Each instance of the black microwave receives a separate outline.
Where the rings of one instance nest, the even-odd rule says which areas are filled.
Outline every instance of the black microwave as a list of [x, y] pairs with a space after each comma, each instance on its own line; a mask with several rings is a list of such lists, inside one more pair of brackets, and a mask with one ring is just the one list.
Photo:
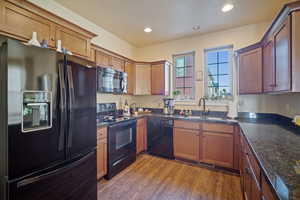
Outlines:
[[109, 93], [122, 94], [126, 94], [127, 92], [127, 73], [115, 70], [110, 68], [98, 67], [97, 68], [97, 92], [102, 93]]

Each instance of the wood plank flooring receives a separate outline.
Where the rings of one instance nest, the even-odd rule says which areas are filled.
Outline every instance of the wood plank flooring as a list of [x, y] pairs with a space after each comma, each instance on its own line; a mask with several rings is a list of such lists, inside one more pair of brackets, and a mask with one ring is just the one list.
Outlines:
[[237, 176], [231, 175], [181, 163], [177, 161], [172, 161], [148, 155], [141, 155], [136, 162], [109, 181], [103, 180], [98, 183], [98, 199], [101, 200], [242, 200], [242, 193], [240, 187], [240, 178]]

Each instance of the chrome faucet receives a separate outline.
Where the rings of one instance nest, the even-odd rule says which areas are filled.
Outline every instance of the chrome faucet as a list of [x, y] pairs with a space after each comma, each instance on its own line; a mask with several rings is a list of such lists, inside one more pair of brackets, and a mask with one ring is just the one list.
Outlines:
[[202, 100], [203, 102], [203, 109], [202, 114], [204, 115], [208, 115], [209, 114], [209, 110], [206, 110], [206, 99], [207, 98], [204, 97], [200, 98], [199, 103], [199, 104], [197, 105], [202, 106]]

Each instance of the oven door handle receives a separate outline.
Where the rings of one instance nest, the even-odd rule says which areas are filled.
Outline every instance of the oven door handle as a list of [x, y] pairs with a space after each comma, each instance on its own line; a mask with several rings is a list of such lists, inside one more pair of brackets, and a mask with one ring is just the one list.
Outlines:
[[125, 127], [135, 126], [135, 125], [137, 121], [135, 120], [128, 120], [130, 121], [120, 122], [116, 124], [112, 125], [109, 126], [109, 129], [116, 129], [114, 128], [123, 129]]

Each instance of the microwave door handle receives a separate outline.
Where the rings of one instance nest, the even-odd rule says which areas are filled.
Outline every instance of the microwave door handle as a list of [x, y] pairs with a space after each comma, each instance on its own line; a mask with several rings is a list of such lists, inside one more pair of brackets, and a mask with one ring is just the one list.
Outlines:
[[67, 76], [69, 88], [68, 87], [69, 93], [69, 119], [68, 141], [67, 146], [68, 144], [68, 148], [70, 148], [72, 147], [73, 131], [73, 110], [75, 99], [74, 86], [72, 74], [72, 67], [69, 65], [67, 65]]
[[60, 107], [60, 121], [59, 140], [59, 144], [58, 151], [62, 151], [64, 149], [65, 137], [65, 130], [66, 112], [66, 90], [64, 77], [64, 66], [61, 62], [58, 66], [59, 85], [60, 99], [59, 105]]

